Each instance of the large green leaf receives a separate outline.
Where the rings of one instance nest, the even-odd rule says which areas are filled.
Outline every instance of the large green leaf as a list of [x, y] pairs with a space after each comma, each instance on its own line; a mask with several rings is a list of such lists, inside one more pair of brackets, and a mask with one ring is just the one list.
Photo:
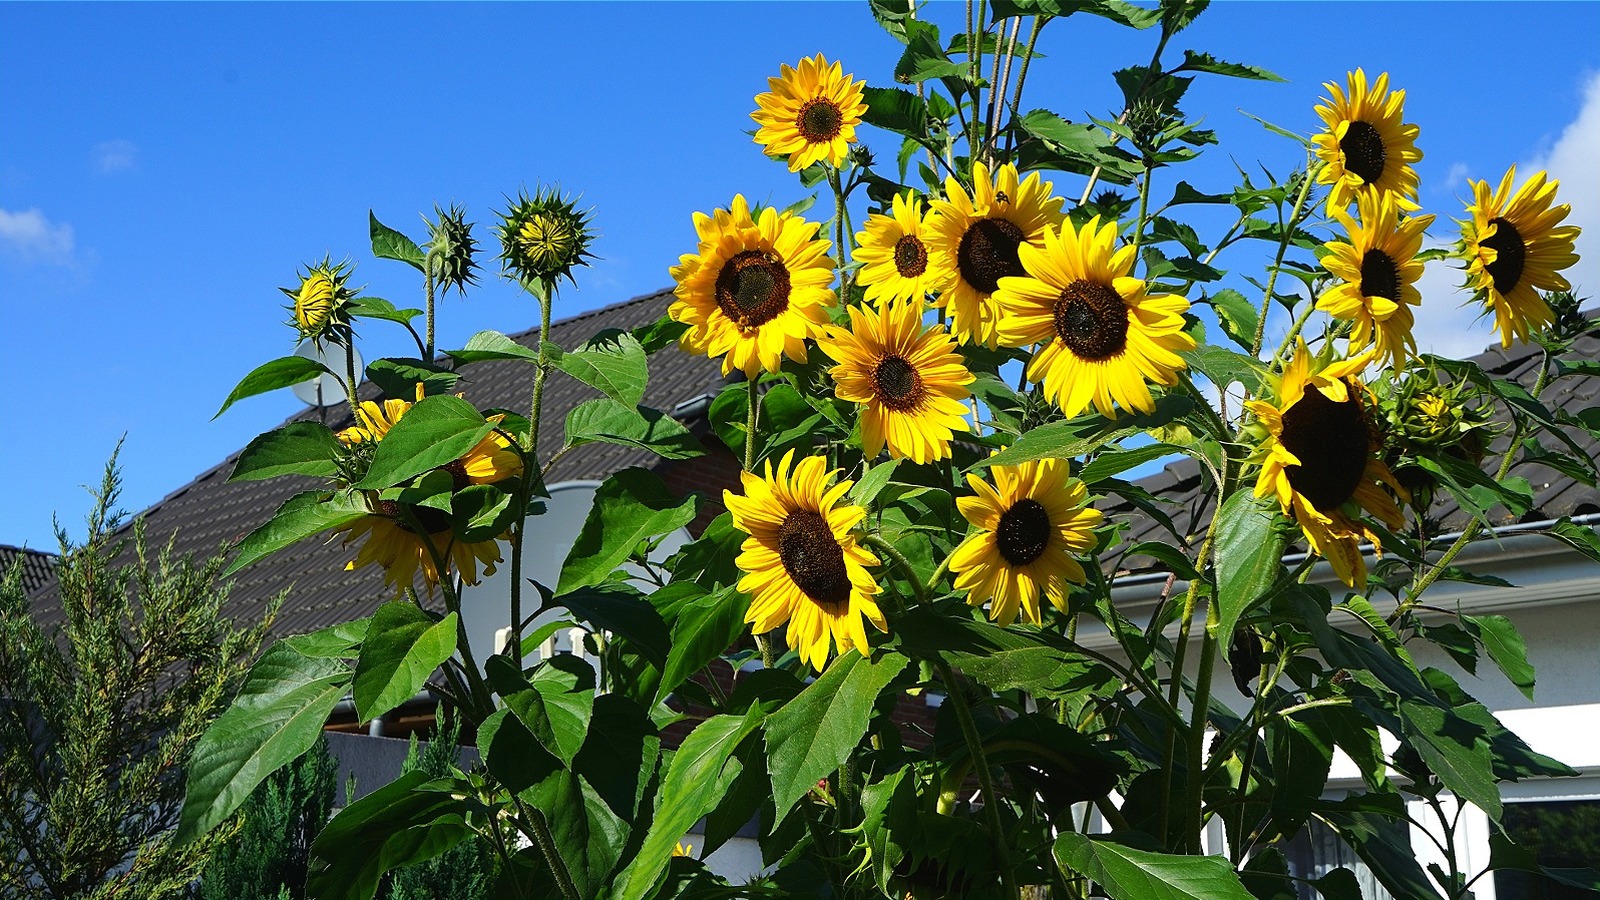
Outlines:
[[1079, 474], [1081, 480], [1091, 485], [1143, 464], [1182, 452], [1182, 448], [1166, 443], [1156, 442], [1133, 448], [1106, 450], [1084, 465]]
[[252, 667], [232, 705], [201, 735], [187, 763], [187, 792], [175, 841], [189, 842], [210, 831], [240, 807], [262, 780], [311, 748], [316, 741], [330, 712], [347, 690], [351, 670], [338, 659], [305, 656], [282, 642], [268, 649]]
[[1184, 62], [1171, 71], [1189, 71], [1204, 72], [1254, 80], [1283, 82], [1285, 79], [1263, 68], [1218, 60], [1210, 54], [1188, 50], [1184, 50]]
[[563, 565], [556, 593], [562, 594], [607, 580], [613, 572], [622, 567], [642, 541], [668, 533], [693, 521], [700, 504], [700, 496], [677, 497], [654, 472], [640, 468], [628, 468], [612, 475], [596, 490], [593, 503], [582, 528]]
[[1084, 875], [1099, 885], [1111, 900], [1254, 900], [1226, 858], [1210, 856], [1187, 856], [1143, 851], [1107, 840], [1070, 832], [1059, 836], [1054, 845], [1054, 857], [1063, 869]]
[[656, 816], [634, 861], [623, 872], [614, 891], [618, 900], [641, 900], [650, 895], [664, 870], [677, 843], [695, 822], [715, 808], [739, 774], [740, 766], [729, 764], [729, 758], [742, 741], [762, 723], [760, 706], [753, 706], [744, 716], [718, 715], [702, 721], [688, 736], [674, 755], [663, 781]]
[[1402, 698], [1398, 707], [1406, 739], [1443, 783], [1459, 796], [1473, 803], [1496, 821], [1500, 818], [1502, 804], [1494, 773], [1490, 746], [1479, 731], [1441, 707], [1409, 698]]
[[640, 705], [619, 694], [603, 694], [595, 698], [586, 740], [573, 763], [573, 770], [584, 777], [613, 812], [625, 821], [633, 822], [640, 810], [647, 786], [653, 781], [660, 753], [660, 738], [657, 728]]
[[289, 474], [323, 477], [337, 474], [338, 468], [333, 459], [339, 444], [327, 426], [314, 422], [295, 422], [258, 436], [242, 450], [228, 481], [258, 480]]
[[909, 91], [895, 87], [883, 88], [866, 87], [863, 91], [863, 98], [868, 107], [862, 118], [864, 122], [896, 133], [916, 138], [925, 138], [929, 120], [929, 114], [925, 102]]
[[310, 848], [306, 885], [308, 897], [318, 900], [368, 900], [374, 896], [385, 871], [433, 858], [474, 835], [468, 817], [484, 811], [469, 798], [472, 784], [455, 778], [432, 780], [425, 772], [412, 771], [352, 803], [327, 823]]
[[636, 406], [642, 402], [648, 375], [646, 354], [638, 340], [630, 332], [610, 329], [597, 334], [578, 349], [561, 352], [555, 359], [556, 366], [573, 377], [599, 390], [613, 400], [627, 407]]
[[423, 384], [425, 396], [447, 393], [454, 390], [460, 379], [460, 375], [454, 371], [416, 359], [404, 358], [381, 358], [367, 365], [367, 377], [389, 397], [412, 402], [416, 397], [416, 384]]
[[392, 259], [408, 263], [420, 272], [425, 271], [425, 255], [415, 242], [403, 234], [379, 222], [373, 212], [369, 209], [369, 230], [373, 255], [378, 258]]
[[879, 692], [907, 665], [905, 656], [887, 655], [875, 662], [852, 650], [833, 661], [819, 678], [767, 719], [766, 738], [777, 822], [782, 820], [794, 803], [819, 781], [837, 770], [862, 739]]
[[415, 696], [435, 670], [456, 651], [458, 616], [454, 611], [438, 621], [411, 602], [393, 601], [382, 605], [374, 615], [361, 647], [353, 682], [353, 696], [359, 720], [366, 721], [386, 713]]
[[537, 351], [516, 342], [499, 331], [488, 330], [478, 332], [471, 337], [463, 349], [443, 351], [461, 364], [494, 360], [514, 360], [537, 361], [538, 357]]
[[593, 671], [583, 662], [567, 653], [539, 665], [531, 678], [525, 677], [514, 662], [502, 655], [491, 656], [484, 667], [490, 683], [506, 704], [545, 749], [570, 766], [584, 744], [595, 700]]
[[472, 404], [452, 395], [440, 395], [425, 398], [410, 408], [378, 443], [371, 465], [365, 477], [356, 487], [369, 490], [390, 487], [437, 467], [453, 462], [472, 450], [494, 428]]
[[325, 374], [334, 374], [322, 364], [302, 356], [286, 356], [263, 363], [245, 376], [228, 396], [213, 418], [217, 418], [238, 400], [308, 381]]
[[579, 589], [561, 596], [554, 602], [569, 609], [579, 618], [589, 622], [597, 628], [626, 639], [650, 662], [659, 667], [666, 665], [670, 642], [668, 628], [658, 611], [636, 588], [620, 583], [605, 583]]
[[280, 642], [305, 656], [337, 659], [352, 658], [357, 656], [361, 644], [371, 624], [371, 616], [353, 621], [338, 623], [317, 631], [287, 637]]
[[628, 406], [609, 398], [599, 398], [579, 404], [569, 412], [566, 422], [566, 441], [575, 447], [596, 440], [644, 449], [667, 459], [685, 459], [703, 455], [705, 451], [699, 441], [680, 423], [657, 410], [641, 406]]
[[1286, 536], [1277, 526], [1279, 512], [1275, 497], [1257, 498], [1246, 488], [1238, 490], [1224, 501], [1217, 520], [1214, 551], [1219, 619], [1214, 638], [1221, 649], [1229, 648], [1233, 631], [1239, 620], [1263, 600], [1278, 578]]
[[1179, 352], [1179, 356], [1193, 369], [1201, 373], [1220, 390], [1235, 382], [1240, 383], [1250, 394], [1260, 394], [1266, 375], [1264, 367], [1253, 357], [1213, 345], [1203, 344], [1192, 350]]
[[400, 309], [386, 299], [370, 296], [361, 296], [352, 300], [349, 309], [353, 316], [389, 321], [408, 325], [416, 316], [423, 314], [424, 310], [416, 308]]
[[517, 794], [538, 783], [562, 766], [562, 762], [545, 749], [516, 713], [508, 708], [501, 708], [490, 714], [478, 728], [477, 745], [480, 756], [490, 774], [509, 791]]
[[688, 678], [722, 655], [744, 631], [749, 597], [726, 585], [710, 593], [687, 584], [701, 595], [676, 606], [670, 627], [671, 643], [656, 697], [661, 701]]
[[904, 613], [893, 630], [902, 652], [919, 659], [941, 659], [961, 669], [966, 675], [994, 691], [1024, 690], [1038, 697], [1062, 698], [1109, 686], [1116, 679], [1108, 669], [1087, 659], [1074, 645], [1055, 635], [1021, 625], [1003, 629], [990, 623], [946, 615], [923, 605]]
[[1127, 414], [1111, 419], [1095, 414], [1052, 423], [1030, 430], [1004, 451], [976, 462], [969, 469], [995, 465], [1016, 465], [1023, 462], [1047, 458], [1069, 459], [1079, 457], [1100, 447], [1139, 432], [1167, 425], [1191, 411], [1194, 401], [1180, 395], [1168, 395], [1158, 399], [1154, 412], [1147, 414]]
[[230, 574], [280, 549], [324, 530], [346, 524], [371, 514], [362, 495], [349, 492], [307, 491], [290, 498], [276, 511], [271, 519], [247, 535], [238, 545], [237, 555], [224, 574]]
[[1500, 615], [1475, 616], [1463, 614], [1460, 618], [1464, 626], [1482, 642], [1491, 658], [1511, 682], [1530, 700], [1534, 699], [1535, 679], [1535, 669], [1528, 659], [1526, 643], [1514, 624], [1507, 617]]

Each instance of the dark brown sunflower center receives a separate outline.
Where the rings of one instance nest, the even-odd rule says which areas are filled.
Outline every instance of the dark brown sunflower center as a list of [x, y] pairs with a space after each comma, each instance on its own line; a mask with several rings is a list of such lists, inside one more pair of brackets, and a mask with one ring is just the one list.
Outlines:
[[927, 267], [928, 258], [925, 246], [919, 238], [913, 235], [903, 235], [894, 246], [894, 264], [897, 271], [902, 277], [913, 278], [923, 274]]
[[1526, 245], [1519, 232], [1510, 221], [1502, 217], [1491, 219], [1490, 224], [1496, 226], [1494, 233], [1480, 243], [1496, 251], [1496, 260], [1485, 267], [1493, 280], [1494, 288], [1501, 294], [1509, 293], [1520, 282], [1526, 262]]
[[1400, 274], [1395, 261], [1387, 254], [1377, 249], [1368, 249], [1363, 257], [1360, 270], [1361, 278], [1360, 290], [1364, 297], [1383, 297], [1395, 302], [1400, 301]]
[[890, 355], [883, 358], [877, 365], [873, 373], [874, 394], [880, 402], [893, 409], [903, 411], [914, 407], [924, 398], [925, 390], [921, 376], [911, 364], [902, 357]]
[[1360, 177], [1368, 184], [1378, 181], [1385, 169], [1386, 153], [1381, 136], [1376, 127], [1364, 121], [1351, 121], [1344, 137], [1338, 143], [1344, 159], [1344, 168]]
[[1048, 545], [1051, 528], [1049, 516], [1043, 505], [1031, 498], [1025, 498], [1015, 503], [1001, 516], [995, 533], [998, 552], [1012, 566], [1027, 565], [1041, 556]]
[[957, 265], [963, 279], [983, 294], [991, 294], [998, 289], [998, 280], [1003, 277], [1026, 275], [1018, 254], [1018, 248], [1025, 238], [1019, 226], [1003, 218], [991, 217], [971, 223], [961, 238], [957, 253]]
[[1352, 387], [1348, 399], [1342, 403], [1329, 399], [1318, 389], [1308, 386], [1302, 398], [1283, 413], [1281, 441], [1300, 461], [1300, 465], [1286, 467], [1286, 475], [1294, 491], [1309, 500], [1318, 510], [1331, 513], [1351, 498], [1361, 481], [1370, 453], [1368, 428], [1361, 404]]
[[472, 483], [467, 472], [465, 462], [459, 459], [441, 467], [453, 477], [453, 491], [461, 491]]
[[1054, 325], [1057, 336], [1077, 358], [1099, 362], [1121, 353], [1126, 346], [1129, 323], [1128, 310], [1120, 295], [1110, 286], [1080, 278], [1068, 285], [1054, 302]]
[[803, 105], [797, 115], [795, 125], [800, 134], [807, 142], [816, 143], [830, 141], [839, 135], [842, 129], [843, 115], [838, 106], [830, 100], [823, 98], [814, 98]]
[[801, 509], [790, 512], [778, 530], [779, 556], [787, 572], [799, 588], [813, 601], [828, 608], [829, 613], [837, 614], [847, 609], [851, 587], [842, 549], [823, 516], [816, 512]]
[[788, 270], [781, 262], [758, 250], [747, 250], [736, 254], [724, 264], [716, 279], [715, 288], [716, 301], [723, 313], [743, 327], [756, 327], [774, 318], [787, 308], [790, 294], [790, 279]]
[[402, 504], [392, 500], [380, 500], [377, 505], [379, 514], [391, 519], [401, 528], [414, 534], [416, 533], [405, 513], [409, 511], [411, 517], [430, 535], [450, 529], [450, 520], [448, 514], [440, 510], [429, 507]]

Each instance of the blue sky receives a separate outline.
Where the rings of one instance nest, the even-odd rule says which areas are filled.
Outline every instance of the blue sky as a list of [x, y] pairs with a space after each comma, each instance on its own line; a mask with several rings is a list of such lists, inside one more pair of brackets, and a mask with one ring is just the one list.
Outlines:
[[[294, 347], [277, 287], [295, 284], [296, 267], [326, 255], [351, 258], [368, 293], [413, 306], [420, 291], [409, 267], [369, 257], [366, 211], [417, 237], [420, 212], [453, 201], [465, 204], [484, 241], [505, 194], [555, 180], [595, 209], [600, 260], [561, 296], [559, 316], [668, 286], [667, 268], [692, 246], [691, 212], [726, 204], [735, 192], [784, 206], [806, 195], [782, 165], [766, 160], [747, 136], [752, 99], [780, 65], [820, 51], [874, 86], [887, 86], [900, 46], [875, 26], [864, 3], [801, 4], [0, 4], [0, 328], [12, 382], [0, 395], [0, 542], [52, 549], [51, 513], [77, 532], [92, 481], [123, 434], [124, 507], [144, 509], [301, 407], [288, 392], [248, 400], [211, 422], [226, 392], [249, 369]], [[1600, 3], [1287, 3], [1222, 0], [1174, 43], [1277, 71], [1289, 85], [1200, 78], [1184, 105], [1223, 138], [1207, 160], [1174, 175], [1216, 191], [1231, 185], [1229, 158], [1286, 172], [1299, 152], [1237, 112], [1241, 108], [1304, 133], [1314, 130], [1321, 84], [1359, 65], [1408, 89], [1407, 120], [1420, 124], [1422, 204], [1441, 218], [1431, 234], [1450, 241], [1468, 178], [1497, 178], [1510, 163], [1550, 165], [1586, 234], [1579, 286], [1600, 284], [1600, 165]], [[1109, 71], [1148, 60], [1153, 38], [1080, 15], [1047, 27], [1025, 103], [1078, 119], [1115, 114], [1120, 100]], [[536, 324], [536, 306], [492, 277], [467, 299], [443, 303], [440, 346], [452, 347], [484, 327], [514, 332]], [[1450, 299], [1426, 307], [1421, 319], [1439, 350], [1471, 351], [1489, 339]], [[408, 352], [403, 331], [366, 327], [360, 347], [367, 358]], [[965, 7], [933, 3], [933, 19], [954, 24]], [[868, 136], [880, 159], [892, 159], [898, 142]], [[1058, 191], [1074, 197], [1081, 179], [1056, 178]], [[1454, 279], [1443, 270], [1427, 277], [1442, 290]]]

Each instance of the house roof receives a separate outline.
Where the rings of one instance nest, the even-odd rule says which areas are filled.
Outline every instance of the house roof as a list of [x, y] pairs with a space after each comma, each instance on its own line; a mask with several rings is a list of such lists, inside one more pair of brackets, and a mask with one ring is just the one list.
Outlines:
[[39, 590], [53, 579], [53, 566], [57, 555], [29, 549], [0, 544], [0, 577], [4, 576], [20, 560], [22, 570], [21, 577], [21, 585], [24, 593], [30, 595]]
[[[393, 595], [376, 566], [346, 571], [354, 549], [321, 537], [300, 541], [234, 573], [227, 608], [237, 621], [251, 621], [262, 615], [267, 604], [285, 589], [289, 592], [272, 628], [274, 637], [300, 633], [367, 616]], [[201, 558], [226, 550], [268, 519], [282, 503], [299, 492], [324, 485], [320, 479], [295, 476], [236, 482], [227, 481], [239, 454], [235, 453], [141, 513], [151, 540], [163, 542], [176, 532], [176, 552]], [[715, 361], [670, 347], [651, 356], [644, 404], [663, 410], [721, 387], [725, 382]], [[564, 319], [552, 325], [552, 338], [559, 347], [574, 348], [604, 328], [635, 329], [659, 320], [673, 296], [668, 289]], [[516, 361], [492, 361], [463, 366], [459, 389], [477, 408], [525, 409], [531, 397], [530, 366]], [[630, 465], [656, 465], [658, 458], [646, 451], [596, 442], [563, 457], [549, 475], [549, 483], [603, 478]], [[600, 393], [559, 371], [552, 371], [545, 387], [540, 446], [559, 447], [563, 442], [566, 411]], [[61, 614], [52, 583], [39, 592], [37, 606], [42, 624], [53, 624]], [[336, 431], [352, 423], [348, 409], [342, 405], [325, 410], [327, 425]], [[537, 345], [538, 328], [509, 336], [526, 347]], [[290, 418], [287, 422], [317, 421], [318, 411], [310, 408]], [[357, 391], [363, 399], [376, 399], [380, 392], [369, 381]]]
[[[1546, 466], [1529, 464], [1516, 466], [1509, 475], [1525, 477], [1534, 491], [1533, 505], [1520, 517], [1499, 506], [1491, 510], [1490, 517], [1496, 526], [1545, 521], [1600, 512], [1600, 491]], [[1185, 456], [1158, 473], [1138, 480], [1137, 485], [1163, 501], [1160, 508], [1169, 515], [1177, 533], [1187, 539], [1201, 534], [1212, 514], [1213, 502], [1197, 461]], [[1530, 390], [1538, 374], [1540, 348], [1518, 342], [1506, 349], [1495, 346], [1470, 359], [1492, 377], [1512, 379]], [[1556, 379], [1545, 388], [1540, 400], [1548, 409], [1575, 412], [1600, 404], [1600, 377], [1568, 377]], [[1147, 540], [1171, 539], [1162, 524], [1120, 499], [1100, 504], [1105, 514], [1125, 516], [1132, 524], [1127, 535], [1128, 547]], [[1440, 490], [1429, 515], [1433, 534], [1458, 533], [1471, 519], [1446, 492]], [[1577, 340], [1568, 360], [1600, 359], [1600, 331], [1592, 331]], [[1569, 429], [1567, 433], [1592, 458], [1600, 457], [1600, 441], [1581, 429]], [[1540, 441], [1548, 448], [1571, 454], [1571, 450], [1545, 435]], [[1491, 447], [1490, 460], [1498, 460], [1507, 439], [1504, 435]]]

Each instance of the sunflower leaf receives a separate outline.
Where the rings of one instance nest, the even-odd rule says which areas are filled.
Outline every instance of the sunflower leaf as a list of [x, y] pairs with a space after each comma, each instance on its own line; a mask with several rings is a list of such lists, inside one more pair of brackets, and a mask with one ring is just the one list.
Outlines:
[[308, 491], [296, 495], [283, 503], [268, 521], [247, 535], [238, 545], [238, 554], [223, 575], [230, 575], [238, 570], [304, 538], [359, 519], [370, 514], [365, 499], [359, 494], [348, 492]]
[[473, 334], [463, 349], [443, 352], [461, 364], [493, 360], [509, 360], [516, 359], [535, 362], [539, 359], [537, 351], [518, 343], [502, 333], [490, 329]]
[[1226, 335], [1241, 347], [1247, 350], [1252, 346], [1255, 332], [1259, 323], [1259, 314], [1257, 308], [1238, 291], [1231, 289], [1223, 289], [1212, 295], [1203, 298], [1202, 302], [1208, 303], [1216, 313]]
[[389, 711], [415, 696], [435, 670], [455, 652], [458, 618], [454, 612], [438, 620], [411, 602], [391, 601], [379, 607], [362, 642], [352, 684], [352, 694], [359, 721], [368, 721]]
[[397, 309], [394, 304], [385, 299], [371, 296], [361, 296], [352, 300], [349, 309], [353, 316], [390, 321], [406, 325], [417, 316], [423, 314], [423, 310], [414, 308]]
[[1232, 634], [1239, 620], [1265, 599], [1278, 578], [1286, 536], [1278, 526], [1280, 515], [1276, 498], [1271, 496], [1258, 498], [1250, 490], [1240, 489], [1231, 494], [1223, 504], [1217, 518], [1214, 554], [1217, 586], [1216, 601], [1219, 606], [1219, 619], [1213, 639], [1225, 651], [1230, 646]]
[[1050, 423], [1028, 431], [1006, 450], [976, 462], [966, 470], [970, 471], [995, 465], [1012, 465], [1044, 458], [1070, 459], [1082, 456], [1105, 445], [1143, 431], [1167, 425], [1192, 411], [1195, 406], [1190, 398], [1175, 394], [1161, 397], [1156, 401], [1154, 411], [1147, 414], [1122, 415], [1112, 419], [1096, 414]]
[[212, 419], [216, 419], [238, 400], [308, 381], [324, 374], [333, 375], [322, 363], [300, 356], [288, 356], [272, 360], [259, 366], [246, 375], [233, 390]]
[[333, 459], [338, 443], [331, 430], [321, 423], [309, 422], [295, 422], [263, 434], [251, 441], [241, 452], [228, 481], [258, 480], [289, 474], [312, 476], [333, 476], [339, 471]]
[[1228, 384], [1239, 382], [1250, 394], [1260, 394], [1266, 374], [1265, 368], [1255, 358], [1213, 345], [1202, 345], [1193, 350], [1179, 351], [1179, 355], [1194, 369], [1202, 374], [1220, 390], [1225, 390]]
[[862, 98], [866, 101], [867, 109], [862, 118], [865, 123], [910, 137], [920, 139], [926, 137], [929, 115], [926, 103], [911, 92], [900, 88], [883, 88], [865, 87]]
[[704, 455], [704, 447], [684, 426], [660, 411], [641, 406], [630, 407], [609, 398], [598, 398], [578, 405], [569, 412], [566, 423], [566, 440], [572, 446], [598, 441], [636, 447], [652, 452], [666, 459], [686, 459]]
[[1063, 870], [1082, 874], [1094, 882], [1113, 900], [1254, 900], [1242, 883], [1232, 865], [1222, 857], [1177, 855], [1144, 851], [1105, 839], [1070, 832], [1059, 836], [1054, 845], [1054, 856]]
[[396, 260], [408, 263], [420, 272], [425, 271], [425, 255], [415, 242], [403, 234], [380, 223], [369, 209], [369, 228], [372, 250], [375, 257]]
[[648, 376], [646, 354], [640, 343], [631, 333], [615, 329], [608, 329], [597, 334], [579, 348], [561, 353], [554, 363], [562, 371], [600, 391], [620, 403], [633, 407], [642, 402]]
[[389, 430], [377, 446], [371, 465], [365, 477], [355, 487], [365, 490], [386, 488], [463, 457], [495, 428], [468, 402], [452, 395], [437, 395], [425, 398], [411, 407]]
[[886, 655], [874, 663], [853, 650], [834, 660], [818, 679], [767, 719], [766, 740], [775, 809], [774, 824], [781, 823], [791, 807], [819, 781], [836, 771], [854, 749], [865, 732], [878, 695], [907, 664], [906, 656]]
[[426, 395], [444, 394], [455, 388], [461, 377], [456, 372], [436, 366], [414, 358], [382, 358], [374, 361], [367, 366], [367, 377], [382, 390], [386, 397], [411, 401], [416, 398], [416, 385], [422, 384]]
[[1285, 79], [1268, 70], [1259, 67], [1222, 61], [1207, 53], [1184, 50], [1184, 62], [1173, 71], [1183, 70], [1209, 73], [1254, 80], [1285, 82]]
[[628, 560], [641, 541], [671, 532], [688, 524], [698, 513], [702, 497], [698, 494], [680, 497], [670, 490], [658, 475], [646, 469], [631, 467], [613, 474], [596, 491], [592, 507], [562, 567], [556, 592], [558, 596], [583, 587], [601, 583]]
[[906, 48], [895, 67], [895, 81], [903, 83], [917, 83], [933, 78], [964, 78], [968, 73], [968, 66], [953, 62], [945, 53], [940, 41], [939, 30], [936, 25], [924, 21], [907, 19], [905, 23]]

